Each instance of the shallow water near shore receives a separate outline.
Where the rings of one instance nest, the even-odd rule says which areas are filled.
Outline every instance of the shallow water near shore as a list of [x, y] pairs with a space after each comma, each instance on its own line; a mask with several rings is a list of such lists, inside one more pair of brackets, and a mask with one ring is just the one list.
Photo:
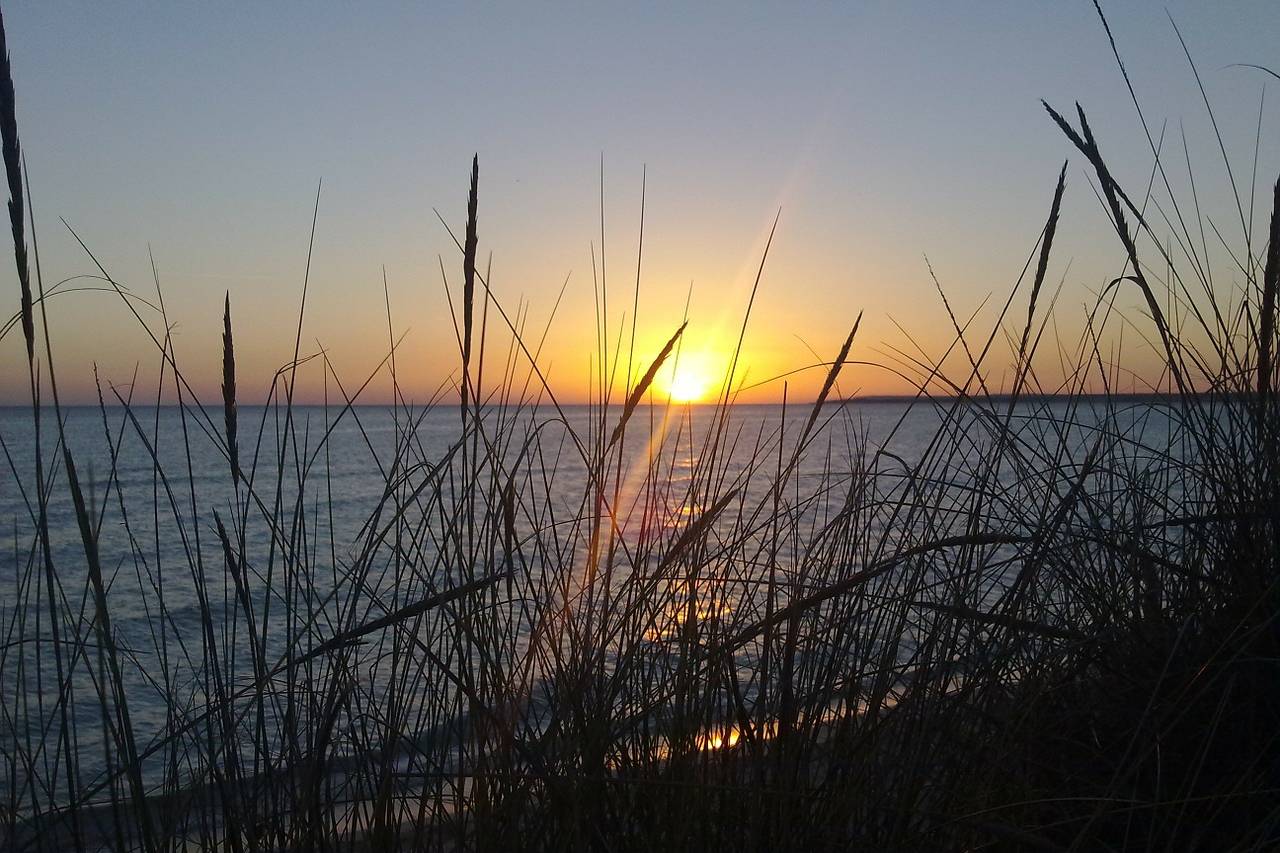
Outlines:
[[[214, 685], [235, 697], [253, 689], [256, 653], [268, 665], [306, 655], [347, 627], [475, 579], [482, 567], [462, 563], [449, 539], [467, 519], [445, 518], [445, 499], [422, 497], [458, 490], [475, 443], [461, 442], [458, 409], [302, 407], [292, 410], [246, 407], [239, 410], [241, 481], [233, 482], [218, 417], [176, 408], [66, 409], [65, 430], [96, 531], [114, 636], [144, 785], [175, 784], [190, 773], [160, 744], [200, 721]], [[789, 527], [816, 536], [870, 468], [890, 496], [898, 484], [930, 473], [914, 471], [940, 433], [978, 458], [990, 449], [992, 423], [1004, 420], [1029, 457], [1055, 456], [1062, 471], [1081, 464], [1100, 432], [1133, 448], [1128, 456], [1156, 480], [1169, 476], [1161, 467], [1181, 453], [1177, 409], [1149, 399], [1104, 411], [1083, 400], [1009, 403], [849, 402], [825, 407], [802, 453], [793, 444], [811, 416], [810, 406], [640, 407], [628, 425], [610, 514], [621, 549], [615, 581], [635, 581], [661, 560], [628, 561], [627, 547], [664, 528], [678, 537], [728, 492], [744, 507], [732, 523], [750, 528], [752, 511], [765, 520], [755, 534], [773, 555], [774, 576], [760, 564], [709, 566], [669, 591], [645, 621], [644, 643], [675, 661], [688, 620], [743, 626], [763, 607], [753, 588], [778, 585], [778, 607], [821, 587], [804, 576], [805, 550], [767, 539], [770, 501], [790, 502]], [[0, 483], [0, 586], [8, 672], [25, 671], [25, 678], [5, 678], [3, 700], [18, 724], [4, 729], [6, 752], [20, 752], [23, 737], [54, 744], [62, 723], [53, 703], [33, 690], [37, 669], [52, 670], [50, 636], [38, 623], [45, 597], [33, 478], [36, 438], [29, 409], [0, 409], [0, 432], [6, 456]], [[505, 443], [486, 451], [539, 484], [541, 505], [512, 526], [512, 534], [526, 539], [594, 511], [583, 503], [590, 476], [578, 449], [610, 435], [618, 415], [587, 406], [486, 412], [489, 433]], [[403, 775], [452, 772], [462, 732], [476, 724], [464, 696], [423, 702], [411, 682], [389, 696], [408, 722], [399, 741], [380, 745]], [[81, 615], [63, 631], [91, 639], [94, 608], [76, 516], [56, 465], [48, 518], [51, 559], [69, 612]], [[963, 453], [952, 457], [922, 538], [960, 533], [966, 522], [965, 490], [981, 488], [1016, 500], [1026, 472], [1008, 468], [983, 486], [981, 470], [966, 471]], [[111, 732], [97, 703], [83, 700], [70, 717], [79, 785], [112, 778]], [[0, 779], [0, 796], [23, 814], [65, 799], [66, 778], [38, 794], [21, 772]], [[417, 630], [427, 644], [466, 657], [473, 654], [457, 633], [458, 611], [433, 613]], [[285, 768], [295, 712], [280, 709], [288, 694], [256, 731]], [[388, 690], [402, 649], [377, 654], [347, 676], [373, 692]], [[733, 750], [747, 730], [729, 716], [690, 735], [697, 750]], [[369, 741], [336, 736], [325, 773], [341, 778], [344, 765], [368, 758]], [[536, 719], [549, 674], [534, 666], [522, 674], [524, 714]], [[671, 720], [655, 717], [642, 745], [660, 762], [672, 748]], [[583, 541], [568, 542], [580, 595], [591, 594]], [[534, 622], [512, 617], [507, 649], [528, 651]], [[49, 466], [59, 438], [51, 409], [41, 422], [42, 455]], [[86, 697], [94, 694], [94, 666], [79, 662], [69, 683]], [[243, 590], [229, 566], [219, 521], [243, 557]], [[815, 715], [859, 713], [866, 701], [852, 694]], [[245, 598], [259, 614], [277, 613], [269, 628], [241, 624]], [[792, 459], [786, 495], [777, 495], [771, 474]], [[894, 656], [905, 663], [914, 653], [913, 637], [903, 636]], [[759, 720], [754, 738], [771, 738], [779, 721]], [[875, 514], [866, 538], [884, 537], [887, 520]], [[735, 664], [747, 671], [760, 663], [746, 650]], [[608, 654], [599, 665], [605, 677], [619, 661]], [[868, 562], [868, 553], [848, 555], [855, 569]], [[712, 534], [731, 523], [727, 515], [713, 519]], [[88, 639], [81, 652], [93, 657], [97, 640]], [[495, 592], [492, 607], [515, 606]], [[370, 568], [369, 551], [388, 550]], [[744, 681], [743, 694], [751, 700], [757, 687]], [[39, 760], [57, 761], [46, 747]]]

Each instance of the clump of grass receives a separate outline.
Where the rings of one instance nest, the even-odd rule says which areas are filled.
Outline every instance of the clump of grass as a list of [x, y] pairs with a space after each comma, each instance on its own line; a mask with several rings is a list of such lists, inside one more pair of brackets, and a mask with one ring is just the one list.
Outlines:
[[[1269, 849], [1278, 841], [1280, 496], [1273, 369], [1280, 209], [1278, 184], [1265, 259], [1242, 251], [1243, 303], [1184, 281], [1209, 278], [1194, 260], [1182, 266], [1109, 168], [1082, 109], [1076, 126], [1049, 110], [1094, 175], [1127, 264], [1077, 342], [1053, 338], [1044, 290], [1067, 177], [1059, 173], [1045, 225], [993, 328], [980, 333], [950, 313], [957, 335], [943, 354], [895, 352], [887, 365], [919, 390], [895, 406], [833, 405], [843, 369], [855, 359], [860, 315], [827, 371], [815, 404], [750, 415], [735, 407], [732, 376], [713, 406], [684, 408], [654, 397], [653, 380], [682, 339], [683, 323], [635, 382], [608, 369], [634, 341], [601, 335], [597, 400], [581, 411], [560, 404], [545, 381], [524, 312], [508, 311], [477, 264], [478, 157], [472, 165], [461, 260], [460, 379], [417, 408], [400, 396], [393, 353], [354, 386], [328, 360], [297, 349], [259, 408], [238, 400], [229, 295], [223, 305], [222, 429], [185, 382], [169, 338], [153, 335], [161, 379], [176, 390], [177, 408], [149, 414], [132, 390], [101, 407], [102, 506], [86, 499], [60, 408], [52, 463], [41, 443], [41, 383], [57, 394], [51, 365], [37, 364], [14, 105], [6, 58], [0, 70], [0, 117], [32, 389], [31, 465], [20, 468], [9, 435], [0, 444], [26, 510], [0, 615], [0, 845], [7, 849], [663, 849]], [[1116, 392], [1116, 366], [1101, 354], [1122, 281], [1139, 287], [1174, 393], [1140, 399]], [[352, 526], [339, 519], [344, 462], [362, 446], [376, 493]], [[327, 403], [312, 410], [294, 406], [297, 371], [321, 371]], [[487, 377], [488, 307], [504, 322], [509, 351]], [[397, 399], [390, 411], [359, 406], [366, 387], [387, 370]], [[1003, 336], [1014, 364], [1012, 386], [999, 393], [986, 384]], [[1060, 384], [1042, 379], [1036, 353], [1050, 341], [1069, 363]], [[1030, 288], [1021, 328], [1004, 325], [1030, 272]], [[1198, 338], [1170, 319], [1166, 305], [1202, 320]], [[217, 460], [217, 485], [196, 476], [203, 456]], [[1168, 271], [1163, 282], [1141, 258], [1155, 252]], [[77, 551], [51, 536], [75, 523]], [[953, 351], [966, 359], [961, 376], [943, 370]], [[462, 423], [439, 401], [458, 391]]]

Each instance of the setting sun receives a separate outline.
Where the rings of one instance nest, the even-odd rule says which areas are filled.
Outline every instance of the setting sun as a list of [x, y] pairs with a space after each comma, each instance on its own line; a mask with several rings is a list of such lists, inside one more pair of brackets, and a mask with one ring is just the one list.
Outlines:
[[701, 401], [718, 388], [723, 379], [723, 369], [719, 368], [715, 359], [704, 353], [684, 353], [668, 372], [665, 391], [675, 403], [691, 403]]
[[672, 399], [677, 402], [694, 402], [702, 398], [706, 393], [709, 383], [708, 378], [700, 372], [682, 368], [676, 370], [669, 384], [669, 393]]

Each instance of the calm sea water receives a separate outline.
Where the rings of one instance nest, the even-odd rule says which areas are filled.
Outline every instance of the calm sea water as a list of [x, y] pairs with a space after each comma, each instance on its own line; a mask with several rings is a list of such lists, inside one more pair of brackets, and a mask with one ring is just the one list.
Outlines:
[[[161, 648], [183, 637], [198, 646], [201, 629], [196, 572], [226, 578], [214, 511], [233, 531], [245, 500], [237, 500], [221, 440], [222, 410], [210, 410], [207, 418], [175, 408], [65, 409], [65, 431], [98, 535], [114, 630], [125, 657], [133, 722], [143, 745], [163, 731], [168, 711], [153, 680]], [[291, 519], [292, 530], [279, 532], [275, 548], [302, 541], [312, 588], [322, 595], [357, 558], [358, 543], [385, 501], [388, 480], [403, 475], [411, 487], [458, 449], [459, 413], [455, 407], [415, 413], [369, 406], [342, 414], [338, 408], [298, 407], [289, 432], [282, 410], [246, 407], [239, 411], [240, 460], [262, 505], [249, 507], [243, 549], [255, 571], [253, 595], [260, 602], [267, 593], [262, 573], [273, 547], [268, 515]], [[0, 621], [5, 651], [0, 694], [11, 716], [0, 736], [11, 749], [19, 718], [29, 727], [37, 707], [20, 696], [16, 662], [23, 658], [28, 686], [37, 660], [51, 668], [49, 645], [23, 642], [48, 630], [39, 613], [46, 605], [36, 521], [36, 433], [29, 409], [0, 409]], [[960, 487], [972, 474], [963, 463], [991, 446], [990, 418], [1007, 414], [1002, 402], [948, 419], [937, 406], [889, 401], [827, 406], [819, 423], [832, 419], [800, 459], [794, 480], [795, 494], [848, 481], [869, 460], [895, 478], [925, 456], [944, 422], [951, 446], [961, 448], [943, 472]], [[665, 418], [673, 514], [697, 513], [680, 485], [707, 474], [705, 437], [719, 428], [723, 447], [714, 460], [715, 482], [739, 489], [746, 503], [765, 499], [777, 460], [785, 459], [811, 413], [808, 407], [736, 406], [722, 425], [711, 407], [638, 410], [628, 429], [627, 467], [654, 451], [650, 437]], [[525, 457], [525, 467], [541, 467], [546, 498], [566, 516], [581, 511], [586, 471], [565, 425], [587, 443], [614, 428], [616, 410], [603, 421], [583, 406], [558, 411], [546, 408], [530, 410], [500, 429], [492, 413], [491, 433], [510, 439], [498, 453], [513, 460], [539, 424], [541, 455]], [[86, 579], [86, 556], [61, 465], [54, 413], [43, 412], [41, 457], [53, 483], [48, 511], [51, 552], [70, 629], [87, 636], [94, 606]], [[1067, 461], [1082, 456], [1102, 421], [1093, 406], [1039, 401], [1012, 411], [1022, 454]], [[1130, 444], [1138, 461], [1178, 445], [1177, 418], [1167, 406], [1138, 402], [1107, 427]], [[83, 701], [83, 773], [100, 772], [92, 701]], [[229, 586], [219, 579], [213, 609], [230, 606]], [[156, 582], [161, 582], [170, 620], [159, 625]], [[283, 478], [277, 478], [279, 447], [284, 447]], [[1014, 472], [1001, 473], [1015, 494]], [[12, 783], [0, 779], [0, 794]], [[53, 712], [42, 707], [46, 725]]]
[[[235, 496], [226, 455], [222, 448], [222, 409], [209, 409], [207, 420], [173, 407], [108, 408], [77, 407], [64, 409], [65, 433], [84, 493], [98, 520], [106, 571], [131, 549], [121, 520], [127, 515], [132, 536], [162, 564], [187, 566], [198, 537], [203, 557], [221, 562], [221, 551], [214, 534], [214, 509], [227, 521]], [[339, 543], [352, 543], [383, 497], [398, 447], [406, 447], [414, 464], [434, 464], [445, 458], [460, 433], [458, 409], [441, 407], [413, 416], [384, 407], [362, 407], [342, 414], [341, 409], [300, 406], [293, 411], [292, 439], [285, 441], [286, 424], [283, 410], [241, 407], [238, 420], [241, 469], [254, 473], [254, 488], [265, 499], [274, 496], [279, 446], [285, 445], [283, 486], [285, 509], [297, 495], [299, 460], [307, 472], [304, 498], [312, 508], [322, 507], [316, 532]], [[853, 404], [824, 433], [821, 446], [801, 459], [800, 480], [848, 468], [856, 451], [845, 439], [864, 436], [873, 451], [882, 445], [906, 460], [920, 458], [941, 420], [932, 408], [893, 402]], [[4, 455], [0, 472], [0, 545], [6, 570], [0, 573], [0, 590], [5, 590], [31, 557], [35, 543], [35, 431], [30, 409], [0, 407], [0, 437]], [[53, 477], [48, 512], [55, 565], [84, 568], [83, 547], [64, 474], [53, 412], [47, 408], [42, 419], [42, 457]], [[553, 408], [542, 407], [525, 413], [509, 431], [519, 440], [544, 423], [544, 446], [559, 447], [553, 490], [567, 503], [581, 497], [586, 473]], [[734, 406], [724, 433], [733, 450], [723, 455], [729, 475], [742, 471], [752, 451], [783, 427], [782, 406]], [[673, 449], [677, 466], [692, 467], [715, 417], [711, 406], [681, 408], [667, 428], [667, 446]], [[600, 430], [598, 420], [585, 405], [563, 408], [569, 426], [585, 440]], [[629, 424], [628, 453], [641, 454], [652, 422], [643, 406]], [[786, 414], [786, 429], [796, 433], [810, 415], [808, 407], [793, 407]], [[617, 410], [609, 413], [605, 431], [610, 432], [617, 420]], [[827, 434], [832, 437], [830, 459], [825, 455]], [[412, 440], [403, 437], [411, 421]], [[746, 486], [768, 487], [755, 480]]]

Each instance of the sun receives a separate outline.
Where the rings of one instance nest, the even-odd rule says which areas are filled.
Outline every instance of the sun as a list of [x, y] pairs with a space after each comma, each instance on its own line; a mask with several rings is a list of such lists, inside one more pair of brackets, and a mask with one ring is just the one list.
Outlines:
[[669, 384], [669, 393], [674, 402], [686, 403], [698, 401], [705, 395], [708, 383], [705, 376], [687, 369], [677, 369]]
[[712, 359], [707, 355], [699, 353], [684, 353], [673, 366], [667, 377], [666, 390], [672, 401], [679, 403], [694, 403], [705, 399], [715, 388], [720, 379]]

